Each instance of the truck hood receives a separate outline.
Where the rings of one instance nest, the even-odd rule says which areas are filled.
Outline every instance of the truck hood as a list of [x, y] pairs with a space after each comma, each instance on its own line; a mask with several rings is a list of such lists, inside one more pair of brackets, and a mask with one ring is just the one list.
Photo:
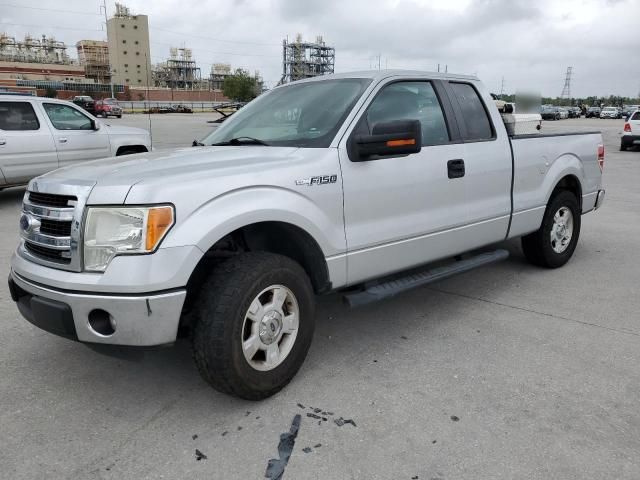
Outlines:
[[175, 150], [152, 152], [102, 159], [58, 169], [39, 178], [40, 184], [49, 183], [95, 185], [89, 197], [88, 204], [124, 204], [128, 193], [134, 185], [141, 183], [152, 187], [157, 184], [158, 188], [174, 184], [214, 180], [227, 176], [249, 175], [254, 183], [261, 170], [277, 168], [287, 161], [298, 148], [252, 146], [189, 147]]

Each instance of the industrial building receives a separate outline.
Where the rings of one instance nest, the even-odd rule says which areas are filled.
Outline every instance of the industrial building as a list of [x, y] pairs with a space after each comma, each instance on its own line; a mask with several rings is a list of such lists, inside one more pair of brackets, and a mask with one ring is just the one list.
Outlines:
[[[212, 65], [209, 78], [209, 88], [213, 90], [223, 90], [225, 79], [234, 73], [230, 64], [222, 63], [216, 63]], [[256, 87], [256, 95], [259, 95], [265, 91], [264, 81], [258, 71], [254, 71], [254, 76]]]
[[109, 56], [108, 43], [104, 41], [88, 40], [82, 40], [76, 43], [79, 64], [84, 68], [85, 78], [92, 79], [98, 83], [109, 83], [111, 79], [109, 60]]
[[149, 36], [148, 17], [144, 15], [133, 15], [128, 8], [116, 2], [116, 11], [114, 16], [107, 21], [108, 50], [112, 77], [114, 83], [135, 87], [148, 85], [151, 80], [151, 70]]
[[288, 42], [288, 39], [283, 40], [283, 70], [282, 77], [279, 84], [281, 84], [315, 76], [334, 73], [335, 59], [335, 49], [325, 44], [322, 36], [317, 36], [315, 42], [307, 42], [303, 41], [301, 34], [297, 34], [295, 42]]
[[202, 83], [201, 69], [197, 66], [196, 62], [193, 58], [191, 49], [182, 47], [184, 48], [170, 48], [170, 56], [165, 62], [157, 64], [153, 71], [153, 85], [157, 87], [161, 87], [173, 89], [181, 89], [190, 90], [206, 88], [208, 87]]
[[70, 59], [67, 53], [67, 47], [64, 43], [43, 35], [39, 38], [29, 35], [25, 36], [24, 40], [19, 41], [5, 33], [0, 33], [0, 79], [5, 80], [36, 81], [50, 81], [85, 82], [84, 69]]

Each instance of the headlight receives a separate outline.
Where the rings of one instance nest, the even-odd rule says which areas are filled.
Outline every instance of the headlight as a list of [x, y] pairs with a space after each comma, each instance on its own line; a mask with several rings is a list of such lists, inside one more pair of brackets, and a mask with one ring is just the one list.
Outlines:
[[172, 206], [156, 206], [152, 207], [90, 207], [87, 214], [84, 237], [84, 264], [85, 270], [94, 271], [104, 271], [116, 255], [149, 253], [155, 250], [174, 223], [174, 211]]

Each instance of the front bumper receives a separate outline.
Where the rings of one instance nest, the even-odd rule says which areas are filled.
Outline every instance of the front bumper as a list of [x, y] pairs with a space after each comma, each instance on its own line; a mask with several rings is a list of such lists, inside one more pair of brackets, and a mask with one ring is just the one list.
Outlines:
[[[135, 346], [151, 346], [175, 342], [182, 308], [186, 297], [186, 289], [179, 289], [143, 294], [105, 294], [60, 290], [36, 283], [21, 276], [12, 270], [9, 279], [9, 287], [12, 298], [17, 304], [19, 311], [28, 321], [42, 329], [60, 336], [83, 342]], [[106, 311], [114, 331], [107, 335], [99, 333], [92, 325], [91, 314], [96, 311]]]

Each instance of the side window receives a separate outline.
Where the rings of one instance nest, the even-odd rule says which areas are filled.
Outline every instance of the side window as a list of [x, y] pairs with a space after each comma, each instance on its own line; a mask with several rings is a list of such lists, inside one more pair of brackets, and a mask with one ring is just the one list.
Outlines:
[[483, 103], [475, 89], [472, 85], [465, 83], [449, 83], [452, 89], [462, 113], [464, 125], [466, 126], [466, 134], [462, 135], [465, 141], [476, 141], [489, 140], [494, 138], [494, 134], [491, 122]]
[[450, 139], [444, 115], [439, 101], [431, 83], [424, 81], [405, 81], [391, 84], [383, 88], [369, 106], [364, 118], [369, 132], [373, 132], [373, 127], [378, 123], [384, 123], [399, 120], [420, 120], [422, 129], [422, 146], [436, 145], [449, 143]]
[[93, 128], [91, 120], [74, 108], [61, 104], [45, 103], [43, 104], [45, 111], [54, 127], [59, 130], [92, 130]]
[[636, 111], [631, 117], [630, 120], [640, 120], [640, 111]]
[[27, 102], [0, 102], [0, 130], [11, 131], [27, 131], [38, 130], [40, 127], [36, 114], [31, 104]]

